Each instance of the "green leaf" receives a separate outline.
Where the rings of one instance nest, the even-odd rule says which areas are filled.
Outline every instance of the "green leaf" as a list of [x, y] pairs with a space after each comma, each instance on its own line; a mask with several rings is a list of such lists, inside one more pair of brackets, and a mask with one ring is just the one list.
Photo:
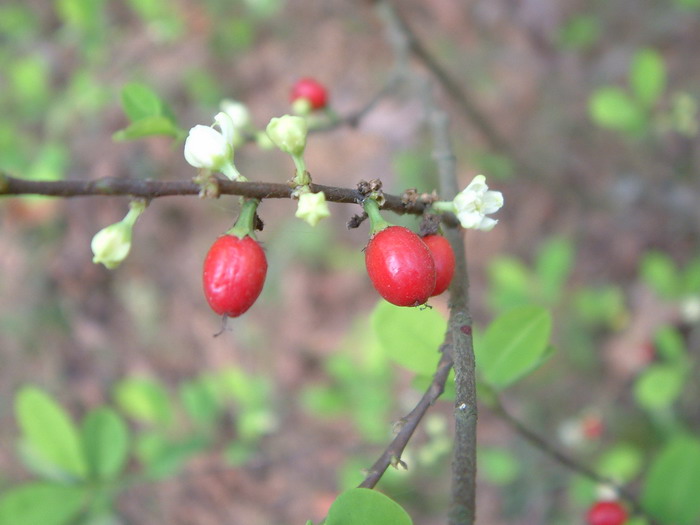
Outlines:
[[535, 280], [529, 269], [517, 259], [508, 257], [499, 257], [490, 262], [487, 270], [489, 281], [489, 304], [496, 310], [503, 310], [529, 303], [533, 295], [533, 284]]
[[664, 90], [666, 82], [666, 74], [664, 62], [662, 57], [657, 51], [650, 49], [644, 49], [636, 53], [631, 64], [629, 76], [630, 85], [631, 89], [638, 101], [646, 107], [651, 107], [658, 99]]
[[634, 386], [634, 394], [638, 404], [648, 410], [656, 410], [668, 408], [676, 401], [682, 391], [686, 376], [686, 369], [673, 365], [663, 365], [662, 364], [649, 366], [638, 378]]
[[207, 448], [208, 442], [204, 436], [194, 436], [178, 442], [172, 442], [160, 433], [149, 433], [141, 436], [136, 445], [136, 451], [140, 460], [144, 465], [147, 476], [154, 479], [160, 479], [172, 475], [182, 468], [185, 462], [193, 456]]
[[15, 402], [15, 408], [17, 420], [22, 432], [22, 438], [35, 454], [45, 461], [78, 478], [84, 478], [87, 474], [87, 465], [83, 453], [77, 429], [64, 409], [47, 394], [39, 389], [29, 386], [25, 386], [18, 393]]
[[330, 508], [324, 525], [413, 525], [410, 517], [400, 505], [381, 493], [370, 489], [362, 488], [353, 488], [340, 494]]
[[513, 482], [517, 477], [520, 471], [520, 464], [516, 457], [508, 450], [499, 448], [480, 448], [478, 454], [478, 471], [491, 483], [497, 485], [505, 485]]
[[162, 385], [154, 380], [143, 378], [129, 378], [121, 381], [114, 387], [114, 397], [120, 409], [134, 419], [147, 423], [164, 426], [169, 425], [172, 419], [172, 411], [168, 394]]
[[553, 238], [546, 242], [539, 250], [535, 263], [535, 271], [539, 278], [542, 294], [545, 301], [552, 302], [556, 301], [560, 296], [562, 287], [566, 281], [571, 271], [574, 258], [574, 249], [572, 243], [568, 240], [561, 238]]
[[122, 106], [127, 116], [133, 123], [149, 117], [165, 116], [166, 112], [165, 108], [165, 104], [153, 90], [144, 84], [136, 83], [131, 83], [124, 86], [121, 93]]
[[209, 385], [203, 380], [197, 381], [187, 381], [181, 384], [179, 390], [179, 394], [184, 407], [190, 418], [200, 425], [207, 426], [213, 424], [218, 416], [219, 412], [219, 404], [217, 399]]
[[597, 472], [603, 476], [617, 481], [621, 483], [627, 483], [637, 476], [641, 469], [643, 462], [643, 457], [640, 451], [635, 447], [631, 445], [622, 443], [605, 452], [598, 461], [597, 466]]
[[696, 294], [700, 293], [700, 257], [695, 257], [687, 264], [682, 274], [682, 292], [686, 294]]
[[380, 301], [375, 308], [371, 316], [372, 320], [372, 326], [380, 343], [389, 357], [403, 367], [420, 374], [432, 373], [439, 358], [438, 348], [442, 344], [447, 326], [446, 320], [436, 310], [425, 308], [411, 308], [395, 306], [385, 301]]
[[71, 522], [81, 509], [86, 498], [86, 494], [82, 488], [41, 482], [17, 486], [3, 493], [0, 499], [0, 525], [62, 525]]
[[578, 50], [584, 50], [592, 46], [598, 39], [600, 35], [600, 23], [597, 17], [590, 15], [579, 15], [571, 18], [559, 31], [557, 40], [559, 45], [565, 49]]
[[592, 95], [589, 102], [589, 113], [593, 121], [600, 126], [635, 135], [640, 135], [647, 127], [647, 117], [645, 111], [619, 87], [603, 87], [595, 91]]
[[696, 525], [700, 516], [700, 498], [698, 498], [698, 487], [700, 487], [700, 442], [697, 438], [686, 436], [679, 436], [670, 441], [659, 453], [653, 462], [645, 479], [642, 494], [642, 503], [644, 508], [660, 521], [677, 525]]
[[148, 136], [160, 135], [169, 136], [179, 139], [186, 133], [168, 118], [163, 116], [149, 116], [134, 122], [124, 129], [118, 131], [113, 134], [112, 138], [116, 141], [134, 140]]
[[486, 330], [479, 345], [475, 347], [477, 366], [486, 382], [497, 389], [506, 388], [535, 368], [546, 354], [551, 331], [551, 315], [548, 310], [537, 306], [524, 306], [510, 310], [493, 321]]
[[669, 256], [660, 252], [653, 251], [646, 254], [643, 258], [640, 267], [640, 271], [642, 280], [659, 295], [663, 298], [669, 299], [675, 297], [679, 290], [679, 283], [677, 278], [679, 271], [675, 264]]
[[671, 326], [663, 326], [654, 334], [654, 341], [657, 352], [666, 362], [677, 364], [685, 362], [687, 355], [686, 343], [683, 337], [678, 330]]
[[107, 480], [115, 478], [122, 470], [128, 455], [129, 441], [129, 435], [127, 426], [120, 416], [110, 408], [102, 407], [92, 411], [85, 417], [82, 427], [82, 440], [86, 458], [91, 475], [96, 479]]

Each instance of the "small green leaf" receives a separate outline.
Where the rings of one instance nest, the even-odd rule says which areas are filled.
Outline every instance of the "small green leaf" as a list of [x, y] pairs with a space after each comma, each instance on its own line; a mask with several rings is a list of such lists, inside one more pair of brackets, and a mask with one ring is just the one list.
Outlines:
[[647, 125], [647, 117], [645, 111], [619, 87], [602, 87], [593, 93], [589, 102], [589, 112], [593, 121], [602, 127], [613, 129], [634, 135], [639, 135], [644, 131]]
[[219, 404], [211, 388], [202, 380], [197, 381], [188, 381], [184, 382], [180, 385], [179, 392], [180, 398], [187, 413], [197, 424], [205, 426], [211, 425], [216, 419], [219, 413]]
[[129, 378], [121, 381], [114, 387], [114, 397], [120, 409], [132, 418], [144, 422], [164, 426], [169, 425], [172, 419], [172, 411], [168, 394], [162, 385], [154, 380], [143, 378]]
[[533, 296], [535, 278], [529, 269], [517, 259], [509, 257], [499, 257], [490, 262], [487, 270], [489, 281], [489, 304], [496, 310], [503, 310], [529, 303]]
[[38, 482], [17, 486], [3, 493], [0, 497], [0, 525], [64, 525], [72, 521], [81, 509], [86, 498], [86, 492], [78, 487]]
[[559, 45], [565, 49], [578, 50], [584, 50], [592, 46], [598, 39], [600, 35], [600, 23], [597, 17], [590, 15], [579, 15], [571, 18], [559, 31], [557, 40]]
[[648, 410], [656, 410], [668, 408], [676, 401], [682, 391], [686, 376], [686, 372], [684, 368], [672, 365], [663, 365], [659, 364], [648, 367], [638, 378], [634, 386], [634, 394], [638, 404]]
[[400, 365], [419, 374], [425, 374], [433, 371], [439, 358], [438, 349], [442, 343], [447, 325], [446, 321], [436, 310], [425, 308], [409, 308], [395, 306], [385, 301], [379, 301], [372, 314], [372, 326], [376, 333], [379, 342], [388, 356]]
[[657, 352], [666, 362], [676, 364], [685, 362], [687, 355], [687, 351], [685, 341], [683, 337], [678, 330], [671, 326], [663, 326], [654, 334], [654, 341]]
[[91, 411], [84, 419], [82, 429], [82, 441], [89, 469], [94, 479], [107, 480], [115, 478], [122, 470], [128, 455], [129, 441], [128, 429], [125, 423], [117, 413], [105, 406]]
[[638, 101], [642, 103], [645, 107], [651, 107], [658, 99], [664, 90], [666, 81], [666, 74], [664, 62], [662, 56], [654, 50], [650, 49], [644, 49], [636, 53], [631, 63], [629, 78], [631, 88]]
[[675, 264], [669, 256], [660, 252], [653, 251], [646, 254], [643, 258], [640, 267], [641, 278], [652, 289], [663, 298], [669, 299], [675, 297], [679, 290], [679, 284], [678, 279], [679, 271]]
[[173, 137], [179, 139], [186, 133], [168, 118], [163, 116], [149, 116], [134, 122], [127, 127], [114, 133], [112, 137], [115, 141], [133, 140], [149, 136], [161, 135]]
[[626, 483], [632, 480], [640, 472], [643, 462], [643, 457], [640, 451], [635, 447], [631, 445], [622, 443], [605, 452], [598, 461], [597, 472], [603, 476], [621, 483]]
[[17, 420], [22, 432], [22, 438], [35, 454], [45, 461], [78, 478], [84, 478], [87, 474], [87, 465], [83, 453], [77, 429], [64, 409], [47, 394], [39, 389], [29, 386], [25, 386], [18, 393], [15, 402], [15, 408]]
[[568, 240], [561, 238], [552, 238], [545, 243], [539, 250], [535, 263], [535, 271], [539, 279], [542, 295], [544, 300], [550, 302], [555, 302], [561, 294], [561, 290], [567, 279], [572, 269], [574, 258], [574, 249], [572, 243]]
[[330, 508], [324, 525], [413, 525], [410, 517], [400, 505], [381, 493], [370, 489], [362, 488], [353, 488], [340, 494]]
[[153, 90], [144, 84], [136, 83], [131, 83], [124, 86], [121, 93], [122, 104], [124, 111], [131, 122], [136, 122], [149, 117], [165, 116], [166, 112], [165, 108], [165, 104]]
[[495, 319], [486, 330], [479, 345], [475, 347], [477, 366], [486, 382], [497, 389], [502, 389], [512, 384], [536, 367], [547, 353], [551, 331], [551, 315], [548, 310], [537, 306], [522, 306], [511, 310]]
[[513, 482], [519, 474], [520, 470], [520, 464], [516, 457], [508, 450], [499, 448], [484, 448], [479, 450], [478, 455], [478, 471], [491, 483], [495, 485], [506, 485]]
[[676, 525], [696, 525], [700, 516], [700, 499], [697, 495], [700, 484], [700, 442], [697, 438], [686, 436], [679, 436], [670, 441], [659, 453], [653, 462], [645, 479], [642, 494], [642, 503], [644, 508], [662, 523], [672, 523]]
[[687, 264], [682, 274], [682, 292], [686, 294], [696, 294], [700, 293], [700, 257], [695, 257]]

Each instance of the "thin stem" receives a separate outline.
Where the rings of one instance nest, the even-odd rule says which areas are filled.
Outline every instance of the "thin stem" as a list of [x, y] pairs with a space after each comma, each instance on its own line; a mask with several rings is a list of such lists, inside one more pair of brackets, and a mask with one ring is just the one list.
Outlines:
[[390, 226], [390, 225], [381, 215], [378, 204], [373, 198], [366, 198], [363, 202], [363, 207], [370, 221], [370, 236], [373, 236], [380, 231]]
[[260, 201], [257, 199], [246, 199], [243, 203], [240, 214], [233, 227], [226, 232], [227, 234], [235, 236], [242, 239], [248, 236], [255, 238], [254, 232], [255, 228], [255, 215]]
[[[202, 190], [201, 185], [191, 181], [157, 181], [151, 180], [106, 178], [91, 180], [35, 181], [16, 178], [0, 171], [0, 196], [42, 195], [55, 197], [116, 196], [140, 197], [149, 200], [170, 196], [199, 196]], [[217, 195], [239, 195], [247, 198], [264, 199], [290, 199], [295, 189], [286, 184], [258, 182], [244, 182], [213, 179]], [[361, 203], [365, 197], [355, 188], [345, 188], [314, 184], [310, 184], [309, 188], [313, 193], [324, 192], [327, 201], [341, 203]], [[399, 195], [384, 194], [385, 201], [382, 208], [400, 214], [422, 215], [427, 206], [422, 202], [404, 202]], [[458, 224], [453, 219], [450, 224]]]
[[444, 352], [438, 363], [437, 368], [431, 383], [418, 403], [409, 414], [402, 418], [400, 430], [389, 445], [369, 470], [367, 476], [359, 486], [365, 488], [374, 488], [390, 465], [395, 465], [401, 461], [401, 455], [422, 419], [427, 411], [443, 393], [448, 376], [452, 366], [452, 359], [449, 352]]

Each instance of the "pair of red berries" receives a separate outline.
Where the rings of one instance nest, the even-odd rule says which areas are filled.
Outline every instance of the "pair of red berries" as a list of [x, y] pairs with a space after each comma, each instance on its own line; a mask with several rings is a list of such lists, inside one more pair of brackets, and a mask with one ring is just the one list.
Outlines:
[[416, 306], [424, 304], [430, 297], [438, 295], [446, 290], [453, 277], [455, 265], [455, 257], [449, 242], [441, 235], [429, 235], [422, 238], [408, 229], [400, 226], [389, 226], [373, 235], [365, 249], [365, 261], [368, 274], [375, 288], [384, 299], [398, 306]]

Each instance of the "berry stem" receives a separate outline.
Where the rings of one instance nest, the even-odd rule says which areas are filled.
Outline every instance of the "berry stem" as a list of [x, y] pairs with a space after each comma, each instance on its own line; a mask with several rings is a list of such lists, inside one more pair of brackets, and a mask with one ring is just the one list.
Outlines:
[[370, 224], [370, 236], [374, 236], [374, 235], [390, 226], [390, 223], [388, 222], [381, 216], [378, 203], [373, 198], [367, 198], [362, 203], [363, 207], [369, 218]]
[[255, 239], [254, 228], [256, 211], [260, 201], [259, 199], [246, 199], [243, 203], [240, 214], [233, 227], [226, 232], [226, 234], [235, 236], [243, 240], [247, 235]]
[[122, 221], [124, 223], [133, 228], [137, 219], [145, 210], [147, 206], [147, 202], [142, 199], [138, 199], [130, 202], [129, 206], [129, 210], [127, 214]]
[[307, 186], [311, 183], [311, 179], [306, 169], [305, 162], [302, 155], [292, 155], [293, 160], [296, 168], [296, 175], [294, 179], [294, 183], [298, 186]]

